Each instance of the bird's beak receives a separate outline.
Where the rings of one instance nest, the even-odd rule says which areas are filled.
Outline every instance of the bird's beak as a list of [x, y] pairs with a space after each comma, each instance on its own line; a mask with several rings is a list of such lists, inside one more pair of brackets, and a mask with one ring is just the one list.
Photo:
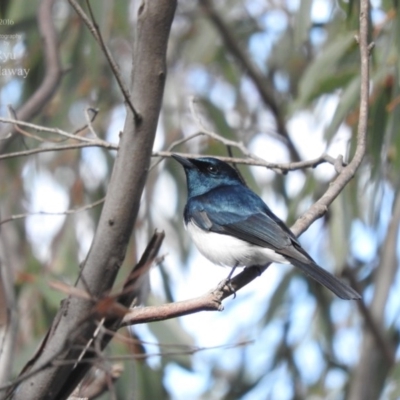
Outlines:
[[182, 165], [183, 167], [188, 168], [194, 168], [195, 166], [195, 164], [189, 159], [176, 154], [172, 154], [172, 157]]

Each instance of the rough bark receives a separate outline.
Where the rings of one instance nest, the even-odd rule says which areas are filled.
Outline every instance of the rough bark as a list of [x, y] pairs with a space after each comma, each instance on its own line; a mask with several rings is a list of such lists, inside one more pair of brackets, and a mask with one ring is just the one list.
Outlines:
[[[143, 1], [138, 9], [135, 36], [131, 90], [131, 101], [142, 118], [136, 120], [127, 106], [127, 117], [106, 198], [100, 219], [92, 245], [77, 283], [77, 287], [88, 292], [95, 298], [99, 298], [111, 289], [118, 271], [124, 259], [126, 249], [139, 208], [140, 200], [145, 183], [161, 105], [166, 75], [166, 51], [169, 34], [176, 6], [176, 1], [158, 1]], [[90, 318], [93, 302], [75, 297], [69, 297], [63, 303], [39, 353], [29, 366], [30, 371], [42, 368], [39, 372], [21, 383], [14, 395], [14, 399], [61, 399], [58, 392], [69, 376], [83, 345], [93, 334], [95, 327]]]

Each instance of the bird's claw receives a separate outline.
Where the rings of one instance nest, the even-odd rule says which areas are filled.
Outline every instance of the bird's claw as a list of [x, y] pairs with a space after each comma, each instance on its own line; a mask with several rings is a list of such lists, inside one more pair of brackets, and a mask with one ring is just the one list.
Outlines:
[[232, 284], [232, 280], [228, 277], [220, 282], [217, 287], [217, 289], [221, 291], [222, 291], [226, 286], [232, 295], [233, 293], [233, 299], [237, 298], [236, 297], [236, 291], [233, 286]]

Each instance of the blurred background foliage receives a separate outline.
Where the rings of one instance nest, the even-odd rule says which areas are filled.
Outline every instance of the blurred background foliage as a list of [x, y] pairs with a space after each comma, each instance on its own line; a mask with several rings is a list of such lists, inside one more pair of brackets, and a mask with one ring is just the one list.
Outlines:
[[[398, 352], [400, 321], [397, 224], [400, 154], [399, 126], [400, 16], [396, 1], [371, 1], [371, 39], [375, 44], [371, 58], [371, 89], [367, 155], [361, 169], [322, 219], [314, 223], [301, 239], [306, 249], [327, 269], [352, 281], [364, 297], [364, 307], [337, 299], [289, 267], [273, 266], [238, 294], [235, 300], [227, 299], [224, 313], [204, 313], [134, 328], [133, 335], [139, 342], [114, 341], [105, 354], [131, 356], [123, 361], [124, 372], [115, 385], [119, 398], [158, 399], [367, 399], [359, 394], [360, 381], [372, 394], [371, 399], [396, 399], [400, 397]], [[225, 138], [242, 142], [254, 154], [270, 162], [288, 162], [315, 158], [326, 152], [350, 160], [354, 151], [358, 116], [360, 73], [357, 35], [359, 3], [355, 1], [311, 0], [242, 0], [222, 1], [179, 2], [169, 43], [168, 76], [154, 151], [167, 149], [173, 142], [199, 132], [199, 121]], [[17, 374], [46, 332], [63, 296], [48, 287], [48, 280], [57, 279], [73, 284], [93, 238], [101, 206], [70, 215], [32, 215], [1, 224], [2, 262], [10, 265], [14, 276], [19, 325], [13, 369]], [[200, 258], [184, 231], [181, 214], [187, 197], [183, 173], [175, 163], [166, 159], [151, 170], [141, 207], [119, 283], [134, 263], [155, 228], [167, 231], [162, 253], [166, 258], [150, 272], [152, 290], [147, 305], [196, 297], [213, 288], [228, 273]], [[100, 109], [93, 125], [98, 136], [116, 144], [126, 116], [122, 96], [100, 48], [66, 0], [58, 0], [54, 9], [54, 20], [59, 36], [59, 51], [65, 71], [61, 85], [33, 122], [71, 132], [85, 124], [85, 108], [90, 107]], [[61, 212], [91, 204], [105, 196], [116, 152], [90, 148], [1, 160], [1, 220], [23, 213]], [[0, 3], [1, 19], [14, 21], [0, 26], [1, 35], [19, 34], [19, 39], [0, 40], [1, 63], [0, 68], [30, 68], [26, 79], [0, 74], [0, 115], [7, 116], [8, 103], [16, 109], [30, 96], [44, 77], [43, 51], [35, 17], [39, 1], [12, 0]], [[325, 190], [336, 173], [330, 164], [315, 168], [282, 174], [259, 167], [239, 167], [248, 183], [287, 224], [292, 224]], [[98, 24], [126, 82], [130, 83], [134, 1], [95, 1], [91, 2]], [[185, 153], [227, 155], [225, 145], [201, 135], [173, 149]], [[19, 135], [1, 142], [2, 154], [42, 146], [36, 141]], [[374, 327], [390, 354], [385, 353], [375, 334], [370, 348], [366, 344]], [[383, 255], [389, 251], [396, 257], [385, 264]], [[196, 115], [189, 111], [191, 99], [194, 95]], [[375, 379], [364, 380], [367, 367]], [[376, 352], [375, 362], [367, 357]]]

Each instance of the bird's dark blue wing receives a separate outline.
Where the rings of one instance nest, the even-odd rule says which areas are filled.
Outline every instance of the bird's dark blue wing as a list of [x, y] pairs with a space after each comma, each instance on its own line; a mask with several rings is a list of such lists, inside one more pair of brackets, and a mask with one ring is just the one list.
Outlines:
[[275, 250], [279, 250], [291, 245], [292, 243], [291, 237], [274, 221], [265, 214], [259, 213], [255, 214], [233, 221], [232, 215], [228, 212], [223, 212], [215, 213], [211, 212], [206, 215], [213, 221], [213, 225], [209, 230], [233, 236], [258, 246], [271, 248]]
[[309, 276], [325, 286], [341, 298], [346, 299], [359, 299], [360, 295], [353, 289], [319, 266], [315, 262], [301, 246], [294, 235], [279, 218], [274, 215], [261, 199], [247, 188], [242, 186], [226, 186], [217, 188], [203, 195], [189, 199], [185, 211], [185, 220], [187, 224], [190, 220], [204, 230], [233, 236], [258, 246], [272, 249], [283, 256], [291, 263]]
[[218, 188], [203, 195], [190, 199], [185, 210], [185, 219], [187, 223], [189, 219], [194, 221], [198, 226], [205, 230], [230, 235], [261, 247], [267, 247], [276, 250], [282, 250], [295, 244], [298, 244], [297, 240], [293, 234], [284, 224], [280, 219], [276, 217], [258, 196], [245, 187], [239, 186], [226, 186]]

